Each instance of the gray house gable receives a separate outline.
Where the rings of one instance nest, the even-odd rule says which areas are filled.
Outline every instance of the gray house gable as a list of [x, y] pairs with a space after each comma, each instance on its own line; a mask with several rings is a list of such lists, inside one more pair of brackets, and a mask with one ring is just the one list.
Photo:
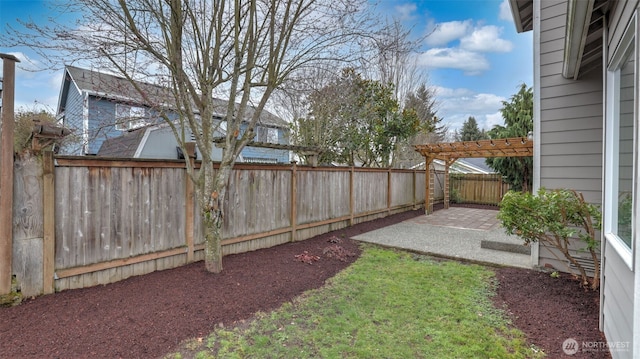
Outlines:
[[[178, 144], [174, 134], [168, 124], [164, 123], [155, 125], [147, 126], [126, 132], [120, 136], [108, 139], [104, 141], [97, 155], [103, 157], [127, 158], [168, 159], [176, 159], [183, 158], [178, 148]], [[211, 158], [215, 161], [220, 161], [222, 157], [222, 149], [214, 146], [212, 150]], [[196, 158], [201, 158], [202, 155], [197, 147], [196, 150]], [[186, 129], [186, 135], [191, 137], [189, 129]], [[215, 136], [222, 136], [222, 133], [216, 131]], [[242, 156], [237, 160], [242, 161]]]
[[[76, 155], [95, 155], [99, 153], [102, 145], [108, 140], [107, 148], [101, 153], [112, 153], [122, 157], [129, 157], [131, 151], [128, 146], [133, 146], [132, 141], [136, 134], [131, 135], [126, 132], [140, 127], [155, 126], [164, 123], [158, 111], [162, 111], [171, 118], [172, 114], [172, 95], [168, 88], [143, 82], [136, 82], [135, 85], [142, 89], [147, 97], [143, 98], [132, 83], [125, 78], [72, 66], [66, 66], [57, 109], [58, 117], [64, 126], [72, 130], [75, 136], [62, 146], [61, 153]], [[261, 115], [256, 130], [257, 136], [264, 132], [273, 133], [271, 142], [288, 145], [288, 123], [264, 109]], [[289, 162], [289, 151], [269, 149], [259, 149], [245, 148], [241, 154], [258, 161], [273, 162]], [[229, 103], [225, 100], [215, 99], [217, 117], [223, 118]], [[154, 158], [163, 158], [161, 153], [167, 153], [165, 149], [154, 154], [152, 149], [144, 147], [135, 151], [138, 155], [146, 154]], [[253, 116], [255, 109], [250, 106], [245, 113], [247, 119]], [[119, 152], [115, 150], [118, 145], [127, 145]], [[110, 139], [123, 136], [123, 139], [115, 142]], [[161, 104], [159, 108], [149, 104]]]

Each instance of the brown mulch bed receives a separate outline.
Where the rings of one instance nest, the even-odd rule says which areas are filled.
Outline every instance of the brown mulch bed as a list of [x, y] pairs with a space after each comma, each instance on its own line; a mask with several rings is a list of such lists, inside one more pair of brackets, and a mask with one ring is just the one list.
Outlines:
[[[217, 325], [231, 326], [239, 321], [250, 318], [255, 312], [272, 310], [309, 289], [321, 287], [331, 277], [357, 259], [360, 252], [357, 242], [347, 238], [423, 214], [422, 209], [364, 223], [303, 241], [247, 253], [224, 257], [224, 271], [219, 275], [206, 274], [202, 262], [131, 278], [110, 285], [66, 291], [25, 301], [21, 306], [0, 309], [0, 358], [147, 358], [160, 357], [174, 350], [185, 339], [205, 336]], [[495, 302], [509, 312], [515, 325], [526, 333], [531, 343], [547, 352], [550, 358], [562, 356], [562, 342], [568, 338], [584, 341], [604, 341], [598, 329], [598, 292], [582, 292], [572, 279], [554, 279], [547, 274], [529, 270], [501, 268], [495, 271], [499, 284]], [[323, 254], [324, 249], [335, 244], [328, 241], [334, 236], [343, 240], [336, 244], [356, 254], [343, 261]], [[296, 260], [296, 256], [306, 253], [321, 258], [309, 264]], [[606, 353], [581, 353], [573, 357], [600, 358]]]

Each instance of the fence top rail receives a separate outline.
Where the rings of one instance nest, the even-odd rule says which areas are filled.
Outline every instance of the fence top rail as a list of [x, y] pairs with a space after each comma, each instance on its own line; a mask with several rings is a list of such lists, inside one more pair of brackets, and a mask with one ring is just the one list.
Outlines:
[[462, 178], [471, 179], [475, 178], [480, 179], [502, 179], [503, 177], [501, 174], [497, 173], [490, 173], [486, 174], [478, 173], [450, 173], [450, 177], [453, 178]]
[[176, 160], [138, 159], [97, 157], [75, 156], [55, 156], [54, 159], [56, 167], [141, 167], [174, 168], [185, 168], [186, 166], [185, 162], [181, 160]]
[[[76, 156], [55, 156], [54, 158], [56, 167], [103, 167], [126, 168], [186, 168], [186, 164], [184, 160], [158, 159], [143, 159], [100, 157]], [[315, 166], [299, 165], [295, 167], [299, 171], [325, 171], [348, 172], [352, 170], [355, 172], [404, 173], [421, 173], [425, 170], [406, 169], [382, 168], [348, 167], [346, 166]], [[234, 169], [239, 170], [270, 170], [291, 171], [294, 164], [240, 163], [234, 164]], [[196, 169], [200, 168], [201, 162], [196, 160], [193, 165]], [[220, 162], [213, 162], [214, 169], [219, 168]]]

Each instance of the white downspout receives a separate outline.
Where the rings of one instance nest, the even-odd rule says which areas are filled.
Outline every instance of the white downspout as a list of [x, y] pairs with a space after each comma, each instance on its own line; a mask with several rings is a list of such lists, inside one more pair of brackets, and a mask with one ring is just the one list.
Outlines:
[[[540, 45], [541, 37], [540, 32], [541, 20], [540, 16], [541, 10], [541, 0], [533, 0], [533, 50], [534, 48], [533, 75], [534, 80], [533, 89], [533, 118], [534, 122], [533, 131], [533, 149], [534, 153], [533, 160], [533, 193], [536, 193], [540, 187], [540, 137], [541, 139], [540, 124], [541, 113], [540, 104]], [[531, 247], [531, 265], [535, 267], [539, 265], [539, 242], [534, 242]]]
[[[603, 96], [602, 143], [602, 167], [601, 202], [601, 213], [604, 214], [607, 209], [605, 199], [605, 192], [607, 184], [606, 170], [607, 134], [606, 130], [607, 106], [607, 93], [608, 53], [607, 41], [608, 37], [608, 25], [606, 15], [603, 19], [603, 33], [602, 38], [603, 44], [602, 56]], [[607, 243], [604, 233], [604, 227], [600, 232], [600, 280], [599, 321], [599, 330], [604, 333], [604, 299], [605, 277], [604, 272], [606, 256], [605, 254]]]

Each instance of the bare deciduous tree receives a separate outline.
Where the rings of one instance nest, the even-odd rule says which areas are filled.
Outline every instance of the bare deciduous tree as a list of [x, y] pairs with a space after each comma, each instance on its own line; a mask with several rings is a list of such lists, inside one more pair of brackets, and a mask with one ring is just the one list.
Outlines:
[[[254, 136], [254, 129], [273, 92], [294, 72], [326, 59], [341, 60], [351, 55], [350, 47], [364, 29], [366, 2], [349, 0], [115, 0], [80, 0], [70, 2], [57, 10], [82, 14], [77, 24], [53, 23], [44, 26], [25, 22], [25, 29], [11, 30], [10, 41], [17, 45], [26, 45], [55, 61], [84, 60], [112, 71], [128, 79], [144, 103], [177, 114], [177, 121], [165, 111], [158, 111], [172, 128], [182, 150], [186, 153], [184, 129], [189, 128], [202, 155], [201, 169], [197, 172], [187, 158], [188, 175], [194, 181], [205, 238], [205, 263], [208, 271], [217, 272], [222, 271], [222, 254], [221, 247], [224, 199], [230, 174], [239, 153]], [[215, 130], [223, 123], [226, 134], [223, 144], [224, 148], [219, 170], [214, 171], [211, 156]], [[134, 81], [140, 79], [160, 85], [169, 90], [171, 103], [162, 103], [161, 96], [151, 93]], [[216, 96], [224, 96], [228, 101], [217, 101]], [[223, 118], [222, 122], [214, 120], [215, 115]], [[246, 130], [241, 132], [242, 122], [246, 123]]]
[[375, 55], [370, 61], [365, 62], [366, 73], [369, 77], [379, 79], [382, 83], [393, 85], [395, 99], [403, 106], [404, 110], [416, 110], [422, 126], [421, 130], [415, 135], [408, 138], [399, 140], [392, 157], [392, 167], [413, 165], [421, 161], [421, 156], [415, 152], [412, 144], [430, 142], [437, 138], [441, 137], [442, 132], [447, 130], [442, 125], [437, 126], [435, 95], [434, 89], [428, 85], [428, 76], [425, 70], [419, 67], [417, 61], [417, 54], [424, 39], [427, 35], [417, 38], [411, 38], [411, 31], [405, 28], [398, 19], [386, 22], [384, 26], [372, 36], [372, 40], [367, 44], [372, 48]]
[[370, 57], [363, 56], [362, 72], [366, 77], [379, 80], [382, 84], [392, 84], [394, 88], [394, 96], [399, 103], [404, 104], [409, 94], [416, 91], [423, 84], [428, 83], [428, 77], [426, 72], [418, 66], [417, 57], [421, 44], [426, 36], [412, 39], [410, 29], [405, 28], [399, 20], [393, 20], [386, 23], [372, 35], [366, 45], [374, 55]]

